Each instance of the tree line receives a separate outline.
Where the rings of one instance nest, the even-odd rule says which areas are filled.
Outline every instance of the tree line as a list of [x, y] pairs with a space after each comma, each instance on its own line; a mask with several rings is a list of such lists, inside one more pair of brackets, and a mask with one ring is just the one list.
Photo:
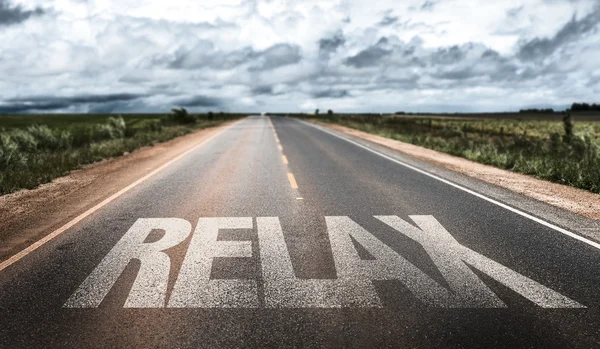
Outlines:
[[600, 104], [577, 103], [573, 103], [572, 108], [571, 106], [571, 111], [600, 111]]
[[[568, 109], [565, 111], [578, 112], [600, 111], [600, 104], [578, 103], [573, 103], [570, 109]], [[551, 108], [543, 109], [531, 108], [529, 109], [521, 109], [519, 113], [555, 113], [556, 111]]]

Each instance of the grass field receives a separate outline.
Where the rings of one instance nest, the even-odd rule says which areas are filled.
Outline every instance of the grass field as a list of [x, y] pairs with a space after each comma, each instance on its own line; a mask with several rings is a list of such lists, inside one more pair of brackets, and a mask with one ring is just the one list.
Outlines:
[[[23, 129], [35, 124], [48, 126], [52, 128], [70, 128], [79, 126], [92, 125], [102, 123], [106, 123], [111, 116], [106, 114], [53, 114], [39, 115], [34, 114], [30, 115], [0, 115], [0, 129], [10, 130], [17, 128]], [[125, 114], [121, 115], [128, 126], [138, 128], [143, 124], [154, 121], [160, 121], [164, 114]]]
[[[484, 118], [453, 116], [449, 117], [443, 116], [341, 115], [331, 115], [311, 116], [305, 115], [301, 117], [337, 124], [436, 150], [482, 163], [591, 191], [600, 194], [600, 121], [577, 121], [577, 115], [572, 116], [573, 133], [567, 131], [561, 117], [546, 119], [540, 116], [529, 118], [521, 116]], [[586, 114], [585, 120], [595, 119]]]
[[6, 194], [25, 188], [30, 189], [50, 181], [84, 165], [126, 153], [144, 146], [166, 141], [202, 128], [211, 127], [242, 116], [230, 114], [201, 115], [190, 114], [184, 121], [158, 114], [134, 114], [118, 116], [102, 115], [70, 115], [0, 115], [0, 195]]

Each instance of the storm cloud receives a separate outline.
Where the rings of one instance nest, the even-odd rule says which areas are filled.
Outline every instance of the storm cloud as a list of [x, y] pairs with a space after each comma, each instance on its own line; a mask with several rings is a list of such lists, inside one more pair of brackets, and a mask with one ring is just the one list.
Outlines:
[[[262, 51], [255, 51], [250, 47], [229, 51], [217, 50], [212, 42], [206, 41], [201, 41], [192, 50], [179, 49], [175, 54], [173, 59], [168, 63], [168, 67], [175, 69], [194, 69], [209, 68], [218, 70], [231, 69], [244, 65], [250, 70], [269, 70], [296, 63], [300, 61], [302, 57], [300, 49], [298, 46], [286, 44], [276, 44]], [[158, 62], [170, 60], [167, 58], [159, 58]]]
[[[363, 50], [353, 56], [349, 57], [345, 60], [345, 64], [357, 68], [362, 68], [369, 67], [378, 66], [381, 60], [386, 56], [393, 52], [384, 48], [382, 48], [381, 41], [376, 45], [374, 45]], [[383, 41], [388, 40], [386, 39], [382, 39]]]
[[19, 5], [14, 5], [9, 2], [9, 0], [0, 0], [0, 26], [7, 26], [17, 24], [23, 22], [33, 16], [39, 16], [44, 14], [46, 12], [40, 7], [35, 7], [34, 9], [28, 10]]
[[[118, 94], [94, 95], [83, 95], [62, 97], [50, 96], [36, 96], [25, 98], [10, 98], [0, 103], [0, 113], [19, 113], [29, 111], [49, 111], [62, 110], [83, 105], [88, 107], [97, 109], [99, 105], [116, 107], [121, 106], [123, 102], [127, 102], [139, 99], [145, 97], [145, 95], [135, 94], [122, 93]], [[105, 107], [104, 112], [109, 112], [111, 108]]]
[[176, 105], [186, 107], [209, 107], [209, 108], [222, 106], [223, 102], [218, 98], [211, 97], [200, 95], [195, 96], [182, 98], [174, 100], [173, 103]]
[[592, 13], [578, 20], [575, 15], [551, 38], [534, 38], [522, 46], [517, 55], [522, 59], [527, 60], [540, 59], [552, 54], [558, 49], [568, 44], [574, 43], [588, 33], [597, 29], [600, 24], [600, 5], [598, 5]]
[[325, 98], [342, 98], [350, 96], [350, 93], [346, 90], [341, 90], [329, 89], [327, 90], [317, 91], [313, 93], [313, 97], [318, 99]]
[[346, 41], [344, 37], [342, 32], [337, 32], [334, 36], [327, 38], [323, 38], [318, 41], [319, 51], [321, 55], [327, 56], [337, 51], [337, 49], [344, 45]]

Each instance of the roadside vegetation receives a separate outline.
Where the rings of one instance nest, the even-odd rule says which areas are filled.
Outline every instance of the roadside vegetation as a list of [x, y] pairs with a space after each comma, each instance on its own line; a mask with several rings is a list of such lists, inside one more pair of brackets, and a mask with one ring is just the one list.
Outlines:
[[24, 188], [31, 189], [48, 182], [84, 165], [130, 152], [141, 147], [163, 142], [189, 133], [199, 129], [215, 126], [227, 121], [240, 117], [241, 115], [219, 113], [191, 114], [183, 109], [175, 109], [167, 115], [150, 114], [142, 115], [120, 115], [116, 116], [100, 115], [0, 115], [0, 195], [10, 193]]
[[596, 121], [575, 121], [578, 114], [568, 112], [546, 121], [541, 118], [524, 119], [518, 116], [493, 118], [430, 117], [370, 114], [366, 115], [321, 114], [296, 116], [344, 126], [428, 148], [482, 163], [587, 190], [600, 194], [600, 118]]

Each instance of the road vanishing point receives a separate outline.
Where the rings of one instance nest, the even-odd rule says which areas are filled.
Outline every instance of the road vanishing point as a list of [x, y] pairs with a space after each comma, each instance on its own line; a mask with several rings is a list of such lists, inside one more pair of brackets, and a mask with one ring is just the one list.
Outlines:
[[528, 211], [513, 204], [518, 199], [530, 206], [543, 205], [501, 190], [473, 179], [416, 160], [304, 121], [283, 117], [251, 116], [229, 125], [194, 148], [164, 164], [0, 264], [0, 348], [106, 348], [353, 347], [452, 348], [456, 347], [561, 348], [600, 348], [600, 246], [597, 241], [576, 232], [569, 226], [553, 223], [536, 210]]

